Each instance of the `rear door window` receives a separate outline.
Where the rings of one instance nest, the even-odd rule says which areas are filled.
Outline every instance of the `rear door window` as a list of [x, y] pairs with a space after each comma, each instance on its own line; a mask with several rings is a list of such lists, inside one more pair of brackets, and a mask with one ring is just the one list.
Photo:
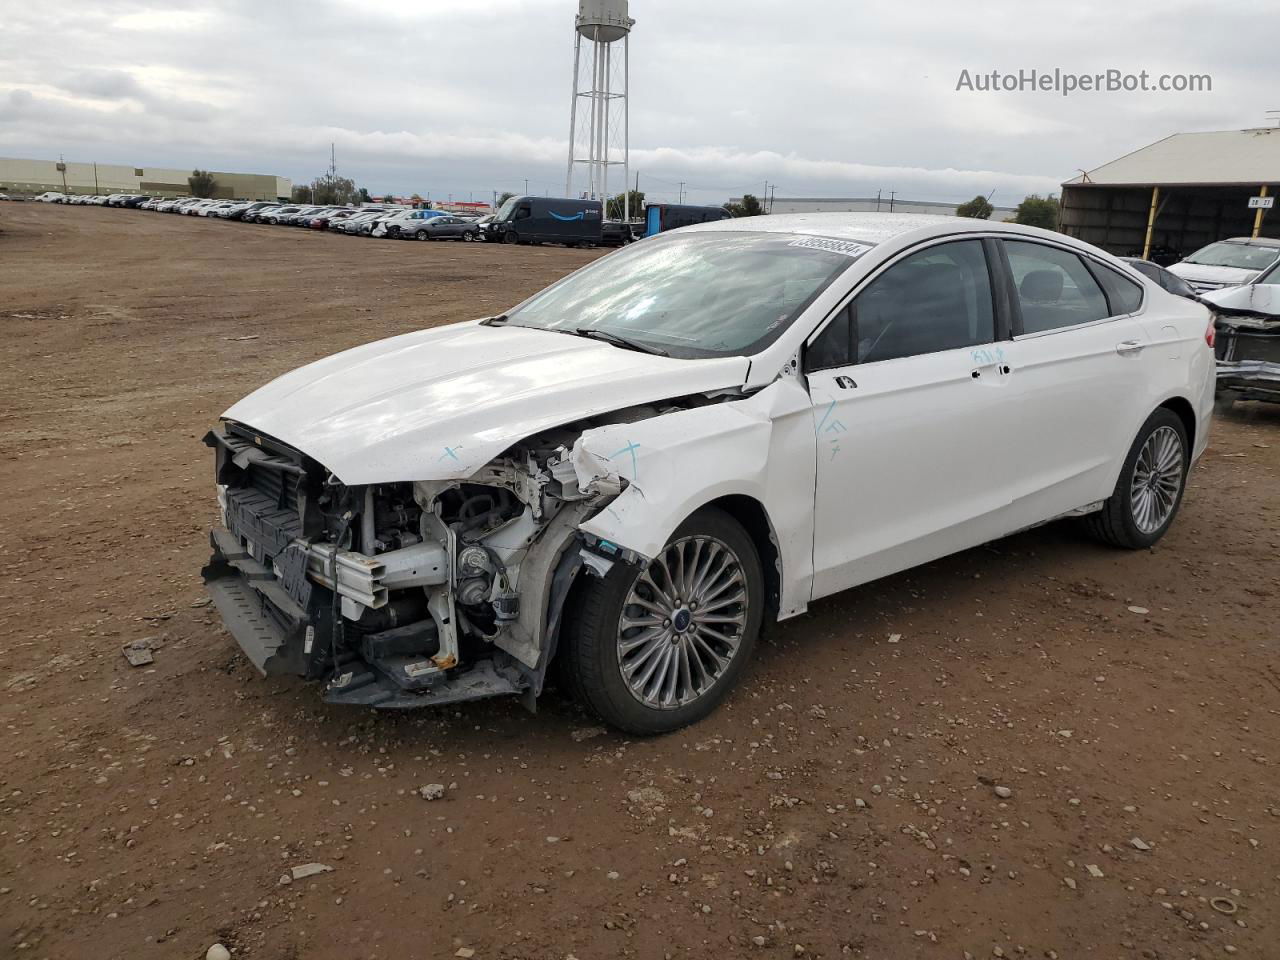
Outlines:
[[[1093, 262], [1089, 265], [1092, 272], [1103, 288], [1109, 305], [1109, 315], [1118, 316], [1137, 312], [1141, 307], [1143, 295], [1141, 286], [1124, 277], [1117, 272], [1099, 263]], [[1160, 282], [1158, 275], [1155, 279]]]
[[1031, 334], [1066, 328], [1103, 319], [1109, 315], [1108, 303], [1101, 287], [1080, 258], [1070, 251], [1038, 243], [1011, 240], [1003, 241], [1011, 270], [1015, 296], [1020, 306], [1022, 321], [1022, 333]]

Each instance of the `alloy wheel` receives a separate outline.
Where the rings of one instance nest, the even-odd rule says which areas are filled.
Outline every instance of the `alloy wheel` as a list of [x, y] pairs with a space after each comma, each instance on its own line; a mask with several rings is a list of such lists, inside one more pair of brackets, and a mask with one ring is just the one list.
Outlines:
[[747, 625], [750, 599], [742, 561], [726, 543], [712, 536], [694, 535], [670, 543], [637, 578], [626, 599], [618, 622], [617, 641], [618, 664], [624, 683], [633, 697], [649, 708], [667, 710], [680, 708], [707, 694], [730, 667], [739, 650]]
[[1147, 438], [1134, 465], [1130, 489], [1130, 504], [1135, 526], [1144, 534], [1151, 534], [1158, 530], [1168, 521], [1176, 506], [1183, 482], [1184, 453], [1181, 438], [1171, 426], [1163, 425], [1154, 430]]

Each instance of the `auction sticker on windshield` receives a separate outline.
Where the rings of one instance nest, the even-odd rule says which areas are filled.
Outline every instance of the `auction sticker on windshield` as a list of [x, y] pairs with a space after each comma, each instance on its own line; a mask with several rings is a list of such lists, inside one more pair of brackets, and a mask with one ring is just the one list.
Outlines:
[[870, 249], [870, 245], [854, 242], [821, 237], [801, 237], [790, 241], [789, 246], [824, 250], [845, 255], [855, 259]]

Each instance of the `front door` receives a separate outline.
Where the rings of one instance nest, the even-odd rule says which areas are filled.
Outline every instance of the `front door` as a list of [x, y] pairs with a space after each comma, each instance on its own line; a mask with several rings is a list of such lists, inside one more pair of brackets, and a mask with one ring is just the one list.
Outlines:
[[1000, 535], [1006, 522], [1008, 456], [1001, 425], [1010, 415], [1002, 342], [998, 338], [987, 245], [979, 239], [934, 244], [903, 256], [872, 280], [830, 322], [806, 350], [806, 367], [818, 443], [814, 535], [815, 598], [946, 555]]

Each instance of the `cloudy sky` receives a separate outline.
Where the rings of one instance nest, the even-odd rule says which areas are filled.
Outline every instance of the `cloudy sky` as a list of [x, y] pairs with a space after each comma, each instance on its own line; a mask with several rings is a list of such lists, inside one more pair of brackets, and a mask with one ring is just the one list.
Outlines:
[[[1064, 179], [1173, 132], [1261, 126], [1280, 104], [1274, 38], [1280, 15], [1273, 0], [1223, 0], [1213, 5], [1185, 0], [995, 0], [978, 5], [926, 0], [888, 4], [838, 0], [632, 0], [632, 168], [651, 199], [674, 199], [681, 180], [694, 202], [717, 202], [776, 183], [776, 196], [874, 196], [879, 189], [912, 199], [957, 200], [994, 192], [995, 203], [1014, 203], [1027, 193], [1054, 191]], [[567, 146], [575, 0], [171, 0], [167, 3], [0, 0], [0, 155], [275, 173], [301, 183], [324, 171], [334, 142], [340, 171], [373, 191], [487, 199], [496, 191], [562, 192]], [[1034, 68], [1088, 74], [1105, 71], [1211, 75], [1211, 93], [957, 92], [959, 75]]]

